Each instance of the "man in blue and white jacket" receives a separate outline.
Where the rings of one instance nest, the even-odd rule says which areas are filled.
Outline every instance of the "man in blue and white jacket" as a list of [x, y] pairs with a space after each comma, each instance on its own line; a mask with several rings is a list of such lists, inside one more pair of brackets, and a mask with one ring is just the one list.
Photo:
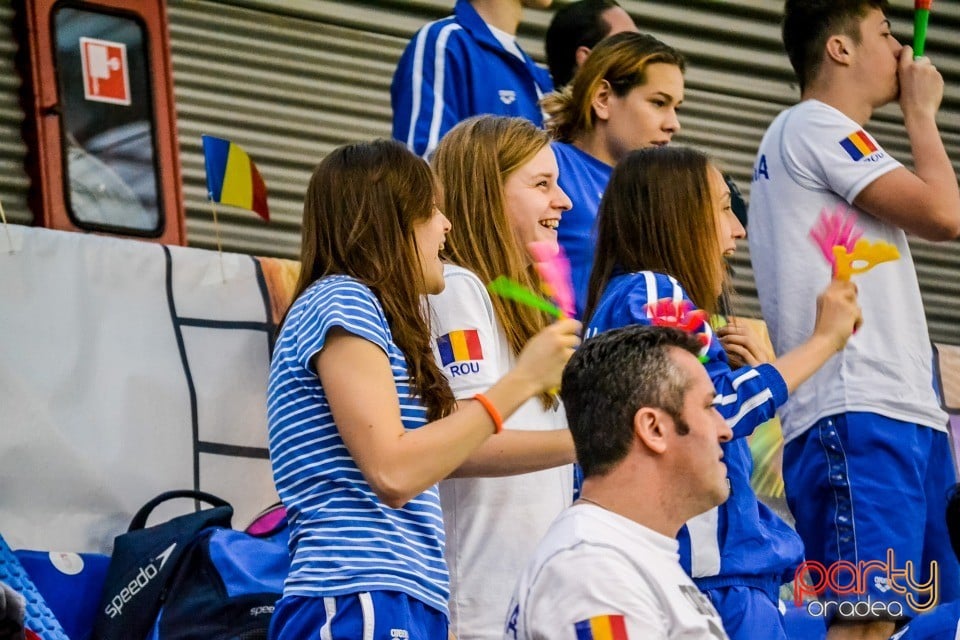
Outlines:
[[524, 7], [547, 9], [553, 0], [457, 0], [452, 16], [428, 24], [421, 28], [408, 45], [401, 57], [391, 85], [391, 100], [393, 111], [393, 136], [423, 158], [429, 158], [442, 136], [457, 123], [473, 115], [488, 114], [525, 117], [541, 127], [544, 117], [537, 102], [554, 88], [548, 72], [536, 64], [517, 44], [516, 35]]

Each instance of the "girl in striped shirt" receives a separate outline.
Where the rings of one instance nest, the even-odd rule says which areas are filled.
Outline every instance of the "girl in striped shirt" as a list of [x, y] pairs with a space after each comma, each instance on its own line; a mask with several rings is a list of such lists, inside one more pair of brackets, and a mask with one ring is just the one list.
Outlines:
[[576, 321], [559, 322], [544, 329], [528, 343], [513, 369], [475, 401], [455, 411], [453, 395], [432, 354], [424, 296], [444, 289], [443, 268], [439, 256], [451, 224], [439, 209], [436, 182], [427, 164], [395, 141], [380, 141], [343, 146], [331, 152], [314, 171], [305, 199], [300, 274], [295, 297], [276, 342], [268, 388], [269, 449], [276, 487], [289, 515], [292, 567], [271, 623], [270, 638], [416, 639], [431, 640], [448, 636], [448, 574], [443, 555], [444, 531], [436, 485], [502, 426], [502, 421], [528, 399], [558, 384], [563, 366], [578, 343]]

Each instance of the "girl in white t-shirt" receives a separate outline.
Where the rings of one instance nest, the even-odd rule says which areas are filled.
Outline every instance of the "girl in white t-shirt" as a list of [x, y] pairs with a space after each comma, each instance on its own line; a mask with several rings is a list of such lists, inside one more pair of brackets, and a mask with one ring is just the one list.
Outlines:
[[[444, 192], [443, 208], [453, 226], [445, 246], [447, 288], [430, 299], [436, 354], [460, 407], [474, 403], [469, 399], [512, 369], [523, 346], [552, 319], [543, 312], [487, 293], [485, 285], [503, 274], [537, 292], [541, 284], [526, 245], [535, 241], [557, 244], [556, 226], [571, 203], [558, 184], [558, 168], [547, 134], [523, 118], [483, 116], [462, 121], [443, 138], [432, 161]], [[497, 442], [479, 447], [440, 488], [447, 538], [446, 554], [451, 576], [451, 629], [460, 640], [501, 638], [506, 611], [515, 582], [551, 522], [572, 501], [574, 450], [563, 412], [555, 395], [545, 392], [525, 403], [508, 422]]]

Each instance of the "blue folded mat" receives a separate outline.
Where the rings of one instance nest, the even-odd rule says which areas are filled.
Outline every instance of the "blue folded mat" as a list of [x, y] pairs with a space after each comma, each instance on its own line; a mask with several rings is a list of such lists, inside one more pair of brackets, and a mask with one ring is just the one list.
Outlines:
[[34, 583], [4, 539], [0, 535], [0, 580], [22, 595], [26, 599], [25, 621], [25, 627], [44, 640], [70, 640]]
[[100, 601], [110, 557], [102, 554], [80, 554], [25, 550], [15, 550], [15, 554], [70, 640], [90, 640], [93, 636], [93, 627]]

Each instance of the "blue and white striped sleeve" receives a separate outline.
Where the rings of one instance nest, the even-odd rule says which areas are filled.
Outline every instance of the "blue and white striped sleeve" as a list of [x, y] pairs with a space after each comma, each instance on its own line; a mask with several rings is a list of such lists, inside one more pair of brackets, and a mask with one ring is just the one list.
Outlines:
[[743, 367], [734, 371], [725, 365], [725, 372], [710, 375], [721, 401], [717, 408], [733, 431], [733, 438], [747, 437], [760, 425], [775, 417], [776, 409], [787, 401], [788, 395], [787, 387], [779, 371], [770, 364], [762, 364], [755, 367]]
[[[719, 411], [731, 428], [734, 438], [749, 436], [759, 425], [775, 417], [776, 409], [787, 401], [788, 395], [787, 387], [779, 371], [771, 365], [763, 364], [756, 367], [744, 367], [735, 371], [731, 370], [725, 352], [708, 324], [702, 329], [709, 341], [705, 366], [720, 397]], [[636, 286], [630, 297], [630, 310], [637, 323], [649, 324], [650, 320], [646, 317], [645, 304], [666, 298], [677, 302], [684, 300], [693, 303], [675, 278], [657, 273], [643, 272], [644, 287]], [[649, 291], [656, 291], [656, 297], [651, 299]]]
[[442, 136], [460, 121], [474, 114], [470, 113], [467, 91], [471, 80], [465, 76], [466, 72], [463, 60], [468, 53], [462, 41], [463, 28], [451, 20], [442, 20], [424, 26], [406, 48], [398, 64], [391, 87], [393, 114], [392, 137], [404, 143], [417, 155], [429, 159]]
[[[628, 298], [628, 308], [633, 323], [639, 324], [650, 325], [653, 321], [647, 310], [648, 305], [657, 303], [662, 300], [669, 300], [676, 304], [683, 302], [690, 303], [690, 311], [697, 310], [696, 306], [676, 279], [672, 276], [650, 271], [638, 272]], [[714, 334], [708, 323], [704, 323], [700, 331], [706, 336], [709, 344], [713, 347]]]
[[[660, 289], [664, 287], [672, 288], [676, 281], [672, 278], [653, 272], [645, 271], [637, 274], [632, 283], [627, 299], [627, 310], [631, 324], [652, 325], [652, 319], [647, 313], [647, 305], [652, 302], [656, 302], [660, 297], [672, 297], [668, 294], [660, 295]], [[676, 284], [676, 290], [682, 294], [682, 289]]]
[[310, 361], [324, 346], [328, 332], [334, 327], [340, 327], [352, 334], [374, 343], [389, 355], [387, 325], [379, 304], [372, 291], [355, 281], [344, 280], [330, 284], [325, 283], [307, 292], [308, 297], [297, 317], [296, 345], [297, 359], [304, 367], [310, 368]]

